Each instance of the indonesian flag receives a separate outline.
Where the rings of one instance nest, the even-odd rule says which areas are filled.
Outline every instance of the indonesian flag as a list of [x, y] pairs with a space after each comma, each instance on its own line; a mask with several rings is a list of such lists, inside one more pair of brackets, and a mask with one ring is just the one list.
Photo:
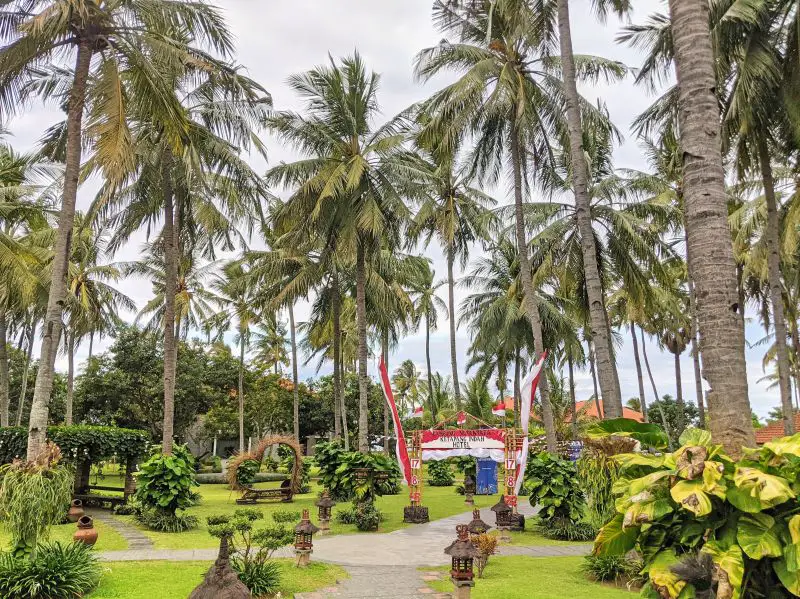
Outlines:
[[492, 408], [492, 414], [499, 417], [504, 417], [506, 412], [505, 403], [501, 398]]
[[[405, 483], [410, 485], [411, 470], [411, 466], [401, 422], [397, 409], [390, 384], [386, 367], [382, 355], [379, 360], [379, 370], [382, 389], [392, 417], [397, 438], [396, 449], [396, 455]], [[420, 406], [419, 411], [421, 417], [422, 409]]]
[[465, 424], [467, 419], [466, 413], [462, 411], [457, 414], [457, 424], [460, 426]]
[[528, 374], [521, 388], [521, 397], [520, 418], [523, 435], [523, 445], [515, 483], [515, 495], [519, 495], [519, 493], [523, 480], [528, 458], [529, 444], [528, 434], [531, 409], [538, 384], [542, 373], [547, 351], [545, 350], [540, 356], [532, 371]]
[[406, 417], [409, 418], [423, 418], [423, 406], [420, 406], [416, 408], [412, 408], [408, 413]]

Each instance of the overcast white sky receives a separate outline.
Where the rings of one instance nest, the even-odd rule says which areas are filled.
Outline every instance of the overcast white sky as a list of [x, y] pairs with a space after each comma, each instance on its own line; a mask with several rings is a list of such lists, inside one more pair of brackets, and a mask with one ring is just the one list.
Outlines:
[[[443, 36], [431, 27], [431, 0], [296, 0], [289, 2], [250, 0], [216, 0], [224, 11], [238, 44], [238, 60], [248, 68], [250, 75], [269, 90], [278, 109], [298, 109], [301, 105], [285, 84], [287, 77], [326, 61], [329, 54], [336, 58], [351, 53], [357, 48], [372, 69], [382, 74], [380, 99], [384, 114], [390, 117], [441, 86], [442, 80], [423, 86], [413, 81], [412, 70], [413, 58], [420, 49], [437, 43]], [[616, 124], [629, 138], [615, 153], [617, 167], [646, 168], [645, 163], [637, 146], [629, 134], [629, 124], [652, 100], [644, 90], [628, 82], [582, 90], [587, 96], [605, 101]], [[637, 66], [641, 61], [634, 50], [615, 44], [614, 39], [621, 25], [612, 19], [607, 25], [596, 24], [580, 1], [572, 4], [573, 40], [576, 52], [594, 54], [623, 61], [630, 66]], [[45, 129], [61, 117], [57, 111], [43, 107], [35, 108], [9, 125], [13, 137], [9, 141], [21, 149], [33, 148]], [[762, 375], [761, 349], [747, 351], [751, 403], [758, 414], [763, 416], [780, 401], [776, 392], [757, 382]], [[672, 355], [660, 353], [651, 342], [649, 353], [659, 393], [676, 394]], [[624, 333], [625, 342], [618, 350], [621, 385], [624, 399], [638, 395], [635, 370], [628, 335]], [[450, 373], [447, 322], [442, 314], [440, 329], [432, 338], [433, 369]], [[410, 358], [422, 367], [424, 360], [424, 335], [407, 337], [392, 357], [391, 365]], [[149, 283], [139, 280], [127, 280], [120, 287], [141, 306], [151, 297]], [[691, 360], [687, 352], [682, 358], [684, 396], [694, 401], [694, 382]], [[632, 21], [640, 21], [649, 13], [665, 10], [664, 3], [653, 0], [638, 0]], [[439, 277], [447, 271], [438, 248], [432, 247], [424, 252], [433, 260]], [[591, 392], [591, 380], [587, 372], [578, 376], [579, 399], [586, 399]], [[271, 141], [269, 163], [291, 158], [290, 154]], [[465, 331], [460, 331], [457, 338], [462, 375], [468, 339]], [[752, 342], [763, 337], [763, 332], [755, 322], [747, 326], [748, 341]], [[79, 193], [79, 208], [86, 207], [94, 191], [93, 186], [87, 186]], [[132, 244], [115, 259], [131, 259], [136, 256], [140, 245]], [[298, 321], [305, 320], [308, 305], [300, 305], [297, 311]], [[254, 160], [253, 165], [261, 173], [267, 166], [262, 160]], [[316, 375], [312, 366], [300, 370], [303, 377]], [[502, 189], [497, 195], [500, 202], [510, 201]], [[78, 361], [85, 359], [87, 347], [79, 349]], [[107, 340], [95, 347], [99, 352], [109, 344]], [[457, 289], [457, 301], [466, 294]], [[57, 367], [66, 368], [62, 359]], [[648, 402], [653, 395], [648, 389]]]

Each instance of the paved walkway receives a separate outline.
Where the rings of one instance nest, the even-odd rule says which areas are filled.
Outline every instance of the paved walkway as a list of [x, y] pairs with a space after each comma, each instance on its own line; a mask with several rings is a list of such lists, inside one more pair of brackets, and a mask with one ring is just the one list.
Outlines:
[[113, 529], [121, 535], [127, 542], [130, 551], [148, 551], [154, 548], [153, 544], [150, 538], [134, 527], [123, 521], [113, 517], [110, 512], [98, 509], [90, 509], [85, 512], [92, 517], [94, 521], [99, 521]]

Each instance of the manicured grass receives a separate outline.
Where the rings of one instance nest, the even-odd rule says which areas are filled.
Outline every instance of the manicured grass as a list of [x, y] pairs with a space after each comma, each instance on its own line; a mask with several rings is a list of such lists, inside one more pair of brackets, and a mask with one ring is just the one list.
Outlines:
[[[117, 562], [104, 565], [105, 572], [97, 589], [88, 595], [88, 599], [172, 599], [186, 597], [201, 581], [211, 563], [205, 562], [177, 562], [155, 561], [153, 562]], [[337, 580], [345, 579], [348, 575], [341, 567], [314, 561], [307, 569], [296, 569], [292, 560], [275, 560], [281, 564], [282, 573], [281, 594], [287, 599], [293, 597], [294, 593], [307, 592], [335, 584]]]
[[[473, 599], [573, 599], [632, 599], [638, 595], [634, 592], [599, 584], [588, 580], [580, 570], [583, 558], [535, 558], [524, 556], [495, 557], [490, 558], [482, 579], [477, 579], [471, 595]], [[452, 592], [453, 586], [448, 577], [443, 580], [429, 583], [433, 589], [439, 592]], [[438, 569], [447, 572], [448, 567]]]
[[526, 527], [524, 532], [511, 532], [511, 545], [524, 546], [566, 546], [578, 544], [584, 544], [591, 541], [574, 543], [574, 542], [550, 539], [542, 535], [535, 529], [539, 519], [535, 515], [526, 519]]
[[[95, 549], [99, 551], [104, 551], [123, 550], [128, 548], [127, 541], [115, 530], [102, 522], [95, 520], [94, 525], [99, 534]], [[72, 536], [77, 529], [75, 524], [64, 524], [51, 527], [49, 541], [58, 541], [62, 543], [67, 543], [72, 542]], [[10, 535], [4, 531], [0, 531], [0, 548], [7, 549], [10, 541]]]
[[[135, 526], [152, 539], [156, 548], [165, 549], [211, 548], [217, 546], [217, 541], [207, 533], [206, 518], [211, 515], [232, 514], [235, 509], [240, 508], [234, 501], [241, 495], [232, 491], [225, 485], [215, 485], [203, 484], [198, 489], [202, 497], [201, 504], [189, 509], [188, 513], [198, 517], [199, 528], [181, 533], [161, 533], [148, 530], [136, 523], [132, 517], [115, 516]], [[431, 520], [438, 519], [470, 511], [470, 506], [465, 505], [463, 496], [457, 494], [454, 487], [437, 487], [424, 490], [423, 504], [428, 507]], [[376, 504], [388, 519], [380, 525], [380, 532], [388, 532], [409, 526], [402, 522], [404, 506], [408, 504], [407, 494], [404, 488], [399, 495], [380, 497]], [[309, 509], [313, 520], [317, 523], [317, 509], [314, 504], [321, 489], [315, 482], [311, 493], [295, 496], [293, 503], [263, 503], [253, 506], [264, 514], [265, 522], [271, 523], [270, 514], [276, 510], [296, 510]], [[476, 507], [484, 509], [483, 518], [490, 523], [494, 522], [493, 514], [487, 510], [499, 500], [496, 496], [475, 496]], [[331, 524], [331, 534], [357, 533], [356, 525], [340, 525], [333, 520]], [[341, 503], [334, 507], [334, 516], [337, 511], [351, 507], [349, 503]], [[257, 487], [271, 487], [276, 483], [259, 483]]]

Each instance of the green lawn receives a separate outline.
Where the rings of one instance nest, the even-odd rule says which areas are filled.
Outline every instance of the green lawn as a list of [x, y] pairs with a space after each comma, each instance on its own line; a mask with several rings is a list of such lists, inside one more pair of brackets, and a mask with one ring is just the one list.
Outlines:
[[[579, 568], [584, 558], [536, 558], [524, 556], [491, 557], [482, 579], [477, 579], [471, 595], [473, 599], [573, 599], [632, 599], [638, 595], [630, 591], [600, 584], [588, 580]], [[433, 589], [439, 592], [451, 592], [454, 588], [449, 578], [429, 583]], [[438, 569], [442, 571], [450, 570], [446, 567]]]
[[[207, 533], [206, 518], [211, 515], [230, 514], [239, 507], [234, 501], [241, 495], [232, 491], [225, 485], [211, 485], [205, 484], [198, 488], [202, 498], [201, 504], [189, 509], [187, 512], [198, 517], [200, 525], [198, 529], [181, 533], [163, 533], [146, 530], [135, 522], [132, 517], [116, 517], [126, 521], [135, 526], [152, 539], [156, 548], [165, 549], [210, 548], [217, 546], [217, 541]], [[424, 490], [422, 503], [429, 508], [430, 519], [434, 520], [469, 511], [470, 507], [465, 505], [463, 496], [457, 494], [454, 487], [435, 487]], [[377, 501], [377, 505], [388, 519], [381, 523], [380, 532], [388, 532], [409, 526], [402, 522], [404, 506], [408, 504], [407, 494], [404, 489], [399, 495], [381, 497]], [[256, 505], [255, 508], [263, 512], [266, 519], [271, 522], [270, 513], [279, 509], [301, 510], [305, 508], [309, 508], [313, 520], [317, 522], [317, 508], [313, 505], [317, 498], [320, 487], [314, 483], [311, 493], [295, 496], [295, 500], [289, 504], [271, 502]], [[489, 524], [494, 522], [493, 514], [486, 509], [495, 504], [499, 498], [495, 496], [475, 496], [476, 507], [484, 509], [482, 516]], [[355, 525], [342, 525], [333, 521], [331, 534], [357, 533]], [[337, 510], [349, 508], [349, 503], [342, 503], [334, 507], [334, 516]], [[268, 487], [276, 483], [260, 483], [257, 487]]]
[[[128, 544], [124, 538], [112, 528], [102, 522], [95, 520], [94, 525], [99, 534], [95, 549], [101, 551], [123, 550], [128, 548]], [[58, 541], [64, 543], [72, 542], [72, 536], [77, 529], [75, 524], [65, 524], [51, 527], [50, 532], [50, 541]], [[7, 548], [10, 541], [10, 535], [4, 531], [0, 529], [0, 548]]]
[[[526, 528], [524, 532], [511, 532], [511, 545], [526, 546], [565, 546], [577, 544], [574, 542], [557, 540], [546, 538], [534, 530], [538, 519], [535, 515], [526, 519]], [[586, 542], [576, 543], [583, 544]]]
[[[205, 562], [156, 562], [124, 562], [104, 564], [105, 572], [97, 589], [88, 595], [88, 599], [172, 599], [186, 597], [201, 581], [210, 564]], [[294, 567], [293, 560], [276, 560], [282, 565], [282, 577], [281, 592], [286, 599], [293, 597], [294, 593], [305, 592], [332, 585], [337, 581], [347, 577], [347, 573], [340, 567], [313, 561], [309, 568], [301, 570]]]

